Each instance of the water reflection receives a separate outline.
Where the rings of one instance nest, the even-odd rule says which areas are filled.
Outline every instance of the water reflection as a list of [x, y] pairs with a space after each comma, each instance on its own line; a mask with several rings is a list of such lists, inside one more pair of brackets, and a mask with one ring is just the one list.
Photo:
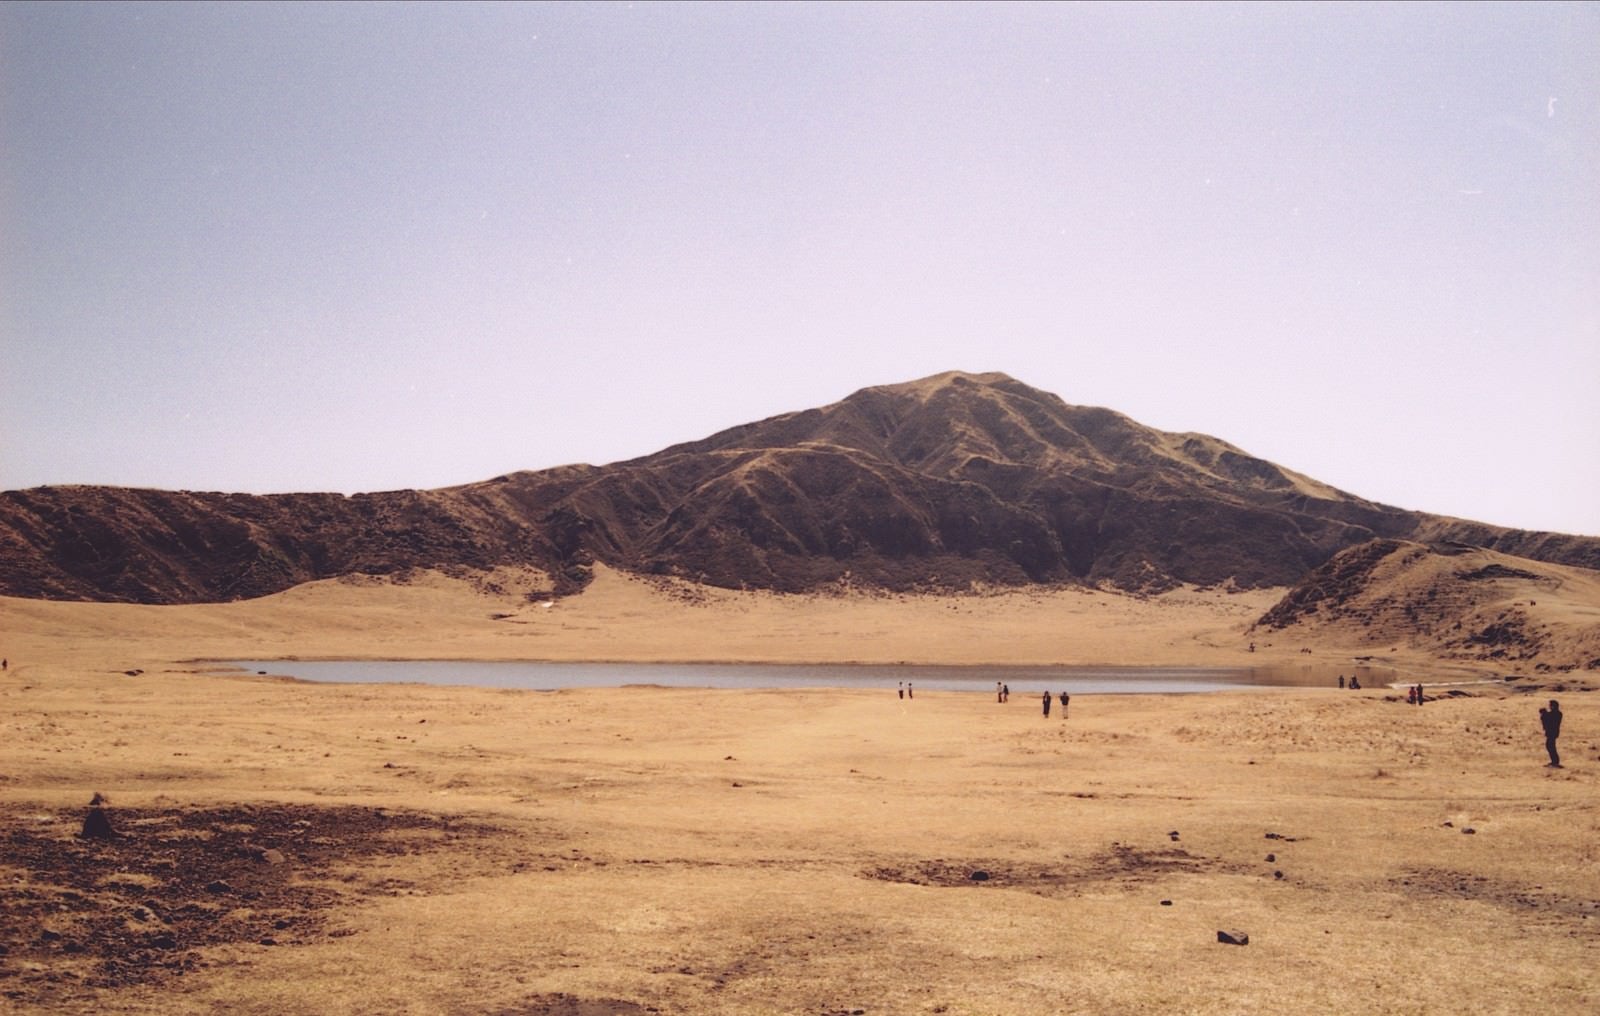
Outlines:
[[825, 665], [497, 662], [465, 661], [233, 661], [231, 665], [250, 671], [330, 683], [403, 683], [539, 690], [575, 688], [614, 688], [632, 685], [719, 689], [798, 688], [882, 688], [892, 691], [903, 681], [917, 689], [994, 694], [996, 681], [1008, 686], [1014, 695], [1039, 694], [1046, 689], [1070, 694], [1139, 693], [1192, 693], [1255, 687], [1338, 687], [1338, 678], [1357, 675], [1366, 688], [1396, 683], [1402, 679], [1392, 667], [1304, 665], [1245, 668], [1151, 667], [1068, 667], [877, 665]]

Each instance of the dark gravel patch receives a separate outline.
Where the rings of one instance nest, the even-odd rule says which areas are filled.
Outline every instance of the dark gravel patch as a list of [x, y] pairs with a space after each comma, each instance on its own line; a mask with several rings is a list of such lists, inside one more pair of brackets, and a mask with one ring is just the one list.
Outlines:
[[260, 804], [205, 808], [111, 808], [106, 811], [116, 835], [108, 839], [82, 839], [83, 812], [73, 815], [15, 805], [0, 808], [0, 997], [13, 1003], [43, 1006], [83, 997], [96, 990], [155, 983], [206, 966], [201, 947], [252, 941], [263, 946], [290, 946], [341, 934], [326, 927], [332, 909], [363, 897], [412, 891], [409, 883], [362, 875], [360, 861], [448, 848], [454, 840], [483, 837], [497, 830], [459, 817], [365, 807]]

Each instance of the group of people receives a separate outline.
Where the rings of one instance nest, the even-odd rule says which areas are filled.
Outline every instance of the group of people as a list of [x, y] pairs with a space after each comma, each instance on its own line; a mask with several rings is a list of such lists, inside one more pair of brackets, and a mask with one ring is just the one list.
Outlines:
[[[1003, 682], [996, 681], [996, 703], [1006, 703], [1009, 699], [1009, 686]], [[1043, 692], [1042, 703], [1043, 715], [1048, 719], [1052, 706], [1052, 693], [1047, 690]], [[1064, 691], [1059, 694], [1059, 700], [1061, 707], [1061, 715], [1063, 719], [1067, 717], [1070, 699], [1070, 695]]]
[[[1545, 746], [1550, 759], [1549, 768], [1562, 768], [1557, 747], [1563, 717], [1557, 700], [1550, 700], [1548, 706], [1539, 710], [1541, 723], [1545, 736]], [[1408, 687], [1407, 703], [1421, 706], [1425, 700], [1423, 684], [1419, 683]], [[1361, 686], [1357, 677], [1353, 674], [1348, 680], [1341, 674], [1338, 679], [1339, 687], [1359, 690]], [[1043, 716], [1048, 720], [1052, 707], [1052, 693], [1046, 689], [1041, 697]], [[996, 686], [997, 703], [1006, 703], [1009, 699], [1009, 686], [998, 680]], [[1062, 719], [1067, 719], [1070, 695], [1064, 691], [1059, 694], [1060, 712]], [[914, 698], [911, 682], [901, 682], [898, 691], [899, 699]]]
[[[1045, 690], [1042, 699], [1043, 715], [1047, 720], [1051, 711], [1052, 697], [1050, 691]], [[1061, 714], [1063, 720], [1067, 717], [1070, 698], [1069, 694], [1063, 691], [1059, 696], [1061, 707]]]

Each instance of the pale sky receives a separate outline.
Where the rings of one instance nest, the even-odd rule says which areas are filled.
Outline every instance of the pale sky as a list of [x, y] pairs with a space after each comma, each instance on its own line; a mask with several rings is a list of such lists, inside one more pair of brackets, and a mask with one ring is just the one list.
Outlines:
[[429, 488], [573, 462], [616, 462], [735, 425], [945, 370], [1002, 371], [1075, 404], [1107, 406], [1162, 430], [1199, 431], [1373, 501], [1504, 525], [1600, 535], [1600, 5], [1091, 5], [90, 5], [0, 4], [0, 489], [64, 483], [261, 492]]

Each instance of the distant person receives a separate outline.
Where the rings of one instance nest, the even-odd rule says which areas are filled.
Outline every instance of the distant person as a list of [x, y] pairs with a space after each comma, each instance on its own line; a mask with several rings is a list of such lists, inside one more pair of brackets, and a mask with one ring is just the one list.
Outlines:
[[1422, 684], [1418, 683], [1414, 688], [1415, 698], [1416, 705], [1421, 706], [1424, 701], [1424, 689]]
[[905, 698], [905, 686], [903, 681], [899, 683], [898, 694], [899, 699], [904, 700]]
[[1008, 702], [1009, 698], [1009, 685], [1002, 685], [1002, 702]]
[[1408, 686], [1408, 704], [1417, 705], [1417, 690], [1415, 686]]
[[1346, 685], [1345, 678], [1341, 673], [1338, 677], [1338, 686], [1341, 690], [1345, 689]]
[[1548, 767], [1555, 768], [1562, 768], [1557, 748], [1557, 740], [1559, 736], [1563, 716], [1557, 700], [1550, 700], [1547, 708], [1541, 708], [1539, 712], [1541, 723], [1545, 736], [1545, 746], [1550, 759]]
[[1070, 696], [1064, 690], [1060, 695], [1060, 701], [1062, 717], [1063, 720], [1067, 718]]
[[906, 687], [906, 697], [909, 699], [914, 698], [913, 690], [913, 686], [911, 682], [907, 682]]
[[1000, 703], [1004, 701], [1003, 692], [1003, 686], [1002, 682], [998, 681], [996, 683], [996, 695], [997, 703]]
[[1046, 690], [1043, 694], [1042, 704], [1043, 708], [1043, 716], [1047, 719], [1050, 714], [1052, 700], [1051, 693]]
[[1360, 690], [1361, 686], [1357, 676], [1352, 675], [1349, 682], [1349, 688], [1353, 690]]

